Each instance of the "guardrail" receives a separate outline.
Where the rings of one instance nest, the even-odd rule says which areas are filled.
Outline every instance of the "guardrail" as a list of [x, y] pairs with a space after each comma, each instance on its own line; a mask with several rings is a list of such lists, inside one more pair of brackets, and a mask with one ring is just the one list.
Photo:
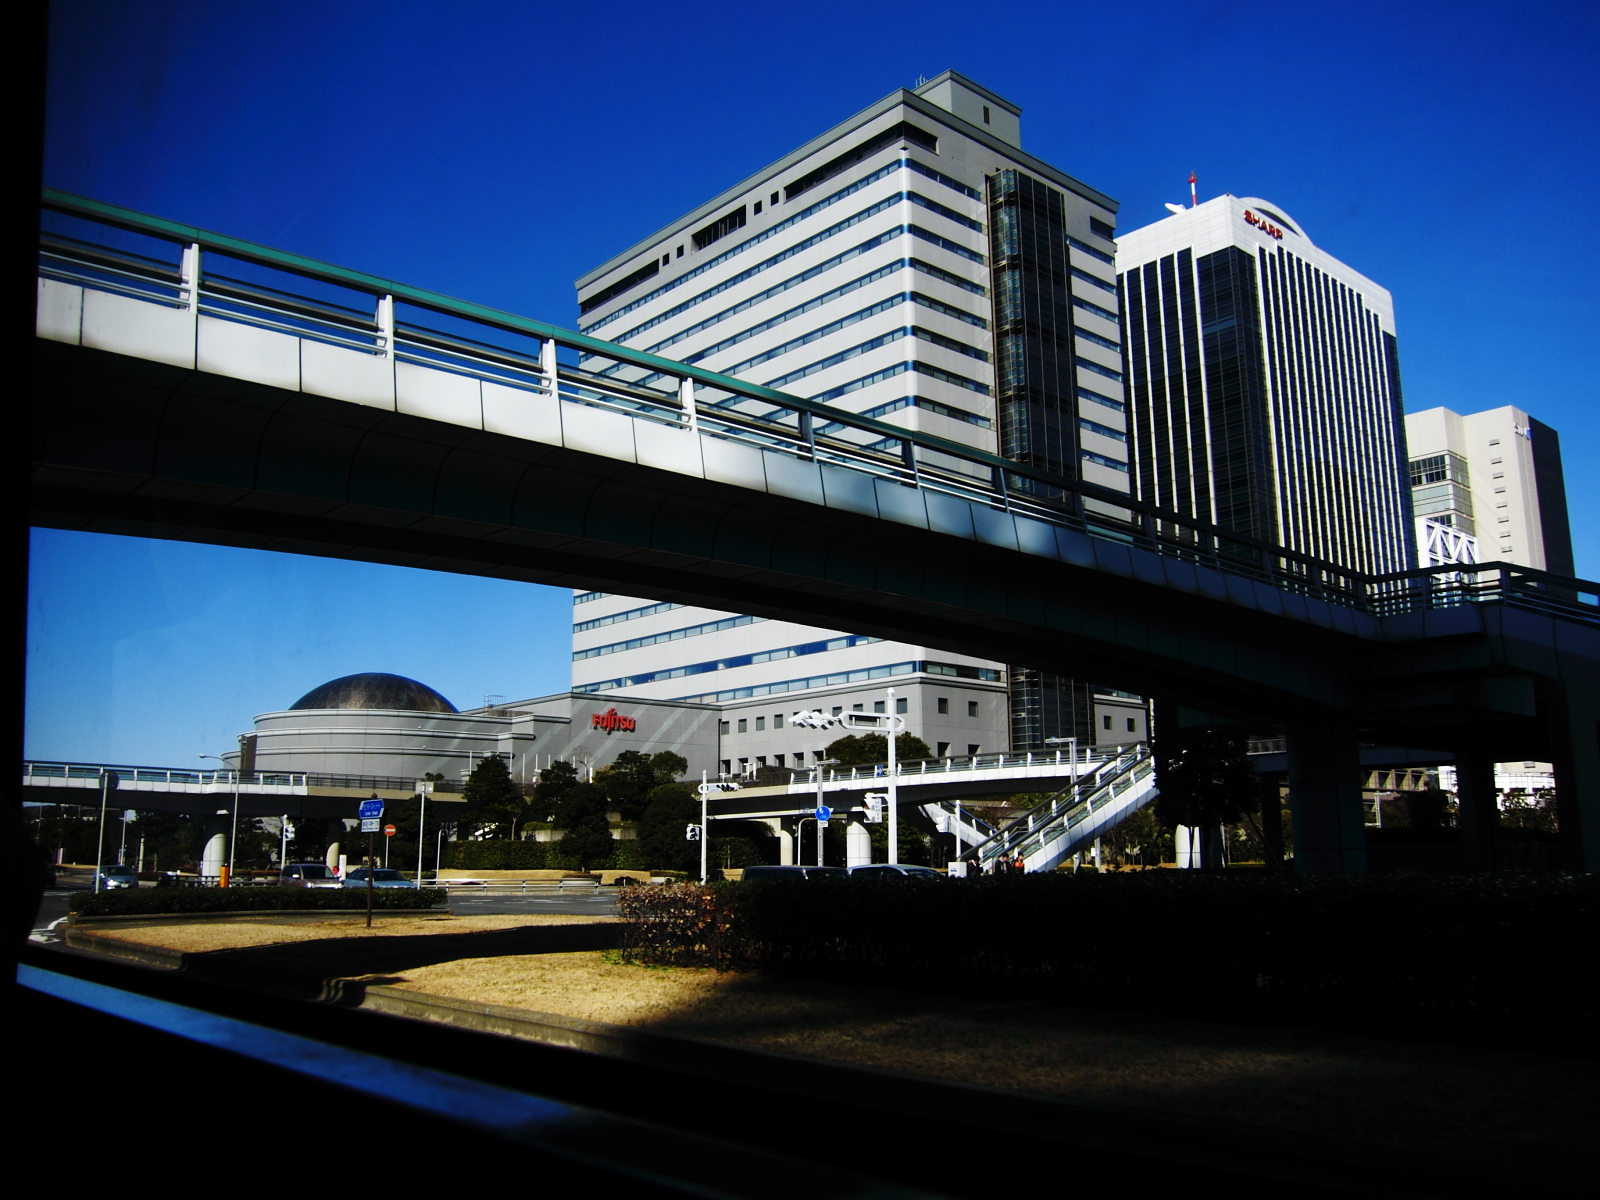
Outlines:
[[[1072, 751], [1036, 752], [1004, 752], [897, 762], [894, 777], [898, 780], [914, 782], [928, 776], [956, 775], [996, 769], [1059, 768], [1071, 771], [1073, 764]], [[844, 768], [828, 768], [823, 780], [824, 784], [889, 778], [888, 763], [878, 763]], [[1079, 768], [1112, 761], [1126, 752], [1126, 745], [1113, 750], [1096, 750], [1089, 748], [1077, 751]], [[770, 772], [784, 771], [789, 776], [788, 787], [815, 787], [818, 768], [782, 769], [768, 768]], [[751, 786], [764, 786], [762, 779], [758, 776], [747, 779]]]
[[924, 490], [1272, 585], [1280, 590], [1383, 616], [1493, 601], [1600, 625], [1600, 585], [1505, 563], [1455, 564], [1373, 577], [1078, 479], [820, 403], [469, 302], [47, 188], [38, 268], [40, 276], [249, 324], [665, 425]]
[[[417, 781], [413, 778], [269, 772], [241, 772], [229, 770], [200, 770], [123, 765], [32, 761], [22, 763], [24, 785], [31, 780], [58, 780], [79, 781], [86, 787], [98, 787], [102, 774], [116, 774], [118, 784], [151, 783], [169, 786], [199, 786], [222, 790], [241, 788], [286, 788], [300, 790], [312, 788], [335, 788], [390, 791], [413, 790]], [[435, 793], [458, 793], [463, 785], [459, 780], [434, 783]]]

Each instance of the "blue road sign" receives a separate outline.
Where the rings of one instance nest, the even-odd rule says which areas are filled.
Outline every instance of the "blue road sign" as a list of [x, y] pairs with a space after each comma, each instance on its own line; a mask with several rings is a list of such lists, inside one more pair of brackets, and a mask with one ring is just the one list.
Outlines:
[[359, 802], [359, 815], [362, 820], [380, 820], [384, 812], [384, 802], [380, 799], [372, 799]]
[[831, 817], [832, 809], [827, 806], [819, 806], [814, 809], [814, 816], [818, 821], [827, 822]]

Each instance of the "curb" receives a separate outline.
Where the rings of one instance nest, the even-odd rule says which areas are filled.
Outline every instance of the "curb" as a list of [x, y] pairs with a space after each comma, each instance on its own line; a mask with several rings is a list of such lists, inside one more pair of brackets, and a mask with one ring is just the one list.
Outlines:
[[[286, 917], [304, 919], [365, 919], [365, 909], [257, 910], [198, 913], [111, 914], [84, 916], [68, 912], [68, 927], [92, 928], [101, 924], [116, 925], [130, 923], [271, 921]], [[393, 909], [372, 912], [374, 919], [394, 919], [449, 911], [447, 904], [427, 908]]]

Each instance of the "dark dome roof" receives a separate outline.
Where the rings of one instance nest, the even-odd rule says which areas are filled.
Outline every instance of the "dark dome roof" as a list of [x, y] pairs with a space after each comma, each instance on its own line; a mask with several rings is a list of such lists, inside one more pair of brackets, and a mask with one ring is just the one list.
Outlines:
[[457, 713], [457, 709], [438, 692], [415, 680], [387, 673], [361, 673], [333, 680], [313, 689], [290, 706], [290, 710], [327, 709], [383, 709], [422, 712]]

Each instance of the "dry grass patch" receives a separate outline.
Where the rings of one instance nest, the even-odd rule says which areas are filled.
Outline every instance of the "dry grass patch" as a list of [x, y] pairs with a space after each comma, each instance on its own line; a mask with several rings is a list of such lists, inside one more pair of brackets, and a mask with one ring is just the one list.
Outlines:
[[1067, 1008], [1034, 1003], [994, 1002], [746, 973], [627, 965], [607, 951], [457, 960], [403, 971], [402, 989], [695, 1037], [755, 1048], [1072, 1100], [1444, 1152], [1559, 1152], [1586, 1143], [1599, 1115], [1590, 1082], [1592, 1065], [1548, 1056], [1419, 1044], [1354, 1036]]
[[615, 923], [617, 918], [559, 914], [529, 915], [506, 914], [458, 916], [420, 913], [414, 917], [381, 917], [369, 929], [362, 918], [327, 920], [275, 920], [268, 918], [234, 922], [197, 921], [190, 923], [164, 921], [143, 925], [129, 922], [110, 929], [95, 926], [92, 931], [97, 940], [113, 940], [189, 953], [197, 953], [312, 941], [464, 934], [535, 926]]

